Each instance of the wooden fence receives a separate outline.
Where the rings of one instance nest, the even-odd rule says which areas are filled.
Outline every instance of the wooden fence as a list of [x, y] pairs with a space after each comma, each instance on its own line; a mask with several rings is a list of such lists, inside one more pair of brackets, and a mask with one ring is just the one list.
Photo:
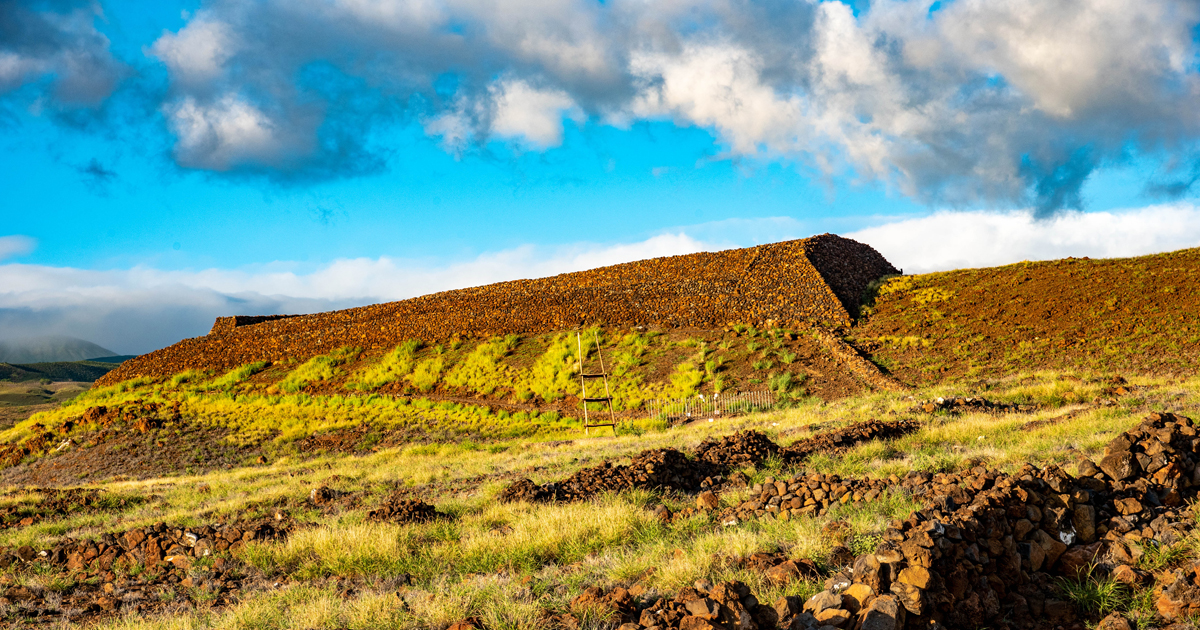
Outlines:
[[715, 394], [707, 397], [702, 395], [679, 399], [660, 399], [646, 402], [646, 408], [651, 418], [662, 418], [675, 421], [685, 421], [689, 419], [714, 418], [744, 413], [759, 409], [767, 409], [777, 404], [774, 394], [769, 391], [753, 391], [733, 394]]

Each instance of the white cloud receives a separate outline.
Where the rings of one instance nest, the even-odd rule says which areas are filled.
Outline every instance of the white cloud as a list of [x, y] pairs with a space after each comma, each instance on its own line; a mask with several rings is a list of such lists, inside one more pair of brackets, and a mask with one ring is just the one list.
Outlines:
[[801, 102], [796, 96], [782, 96], [761, 80], [761, 61], [753, 51], [728, 44], [713, 45], [692, 45], [675, 54], [649, 53], [635, 55], [631, 61], [631, 69], [646, 85], [629, 109], [639, 118], [673, 117], [683, 123], [715, 128], [737, 153], [754, 154], [764, 149], [776, 153], [789, 153], [801, 144], [795, 136], [803, 133]]
[[42, 83], [32, 91], [36, 106], [48, 105], [64, 109], [98, 107], [111, 95], [127, 69], [111, 55], [108, 38], [95, 28], [95, 22], [102, 14], [99, 3], [88, 0], [64, 0], [51, 3], [25, 2], [0, 2], [0, 85], [0, 97], [31, 83]]
[[21, 85], [28, 75], [44, 71], [48, 64], [43, 60], [7, 52], [0, 52], [0, 92], [11, 90]]
[[149, 52], [167, 65], [173, 80], [182, 82], [189, 86], [201, 86], [222, 76], [225, 62], [237, 51], [237, 42], [228, 24], [211, 18], [211, 14], [199, 11], [192, 20], [177, 33], [166, 32], [150, 47]]
[[1036, 219], [1032, 211], [996, 212], [937, 212], [928, 216], [891, 222], [850, 233], [845, 236], [871, 245], [906, 273], [921, 273], [969, 267], [995, 266], [1027, 260], [1044, 260], [1071, 257], [1127, 257], [1200, 246], [1200, 207], [1192, 203], [1177, 203], [1110, 212], [1066, 213], [1047, 219]]
[[1087, 109], [1114, 101], [1141, 102], [1159, 90], [1155, 84], [1161, 77], [1186, 74], [1188, 61], [1195, 58], [1192, 28], [1200, 15], [1197, 4], [1155, 0], [1132, 3], [1110, 0], [1093, 0], [1081, 3], [1034, 0], [965, 0], [948, 4], [937, 20], [937, 34], [943, 43], [943, 63], [954, 64], [969, 70], [988, 69], [1001, 75], [1031, 98], [1036, 107], [1058, 118], [1072, 118]]
[[294, 146], [303, 137], [280, 133], [274, 120], [252, 104], [234, 94], [227, 94], [213, 102], [203, 103], [190, 96], [167, 107], [165, 112], [178, 141], [175, 148], [175, 157], [182, 166], [222, 171], [245, 166], [276, 166], [305, 153], [308, 147]]
[[562, 141], [564, 115], [577, 121], [582, 120], [582, 111], [564, 91], [555, 89], [548, 90], [536, 88], [521, 80], [504, 80], [493, 85], [492, 93], [495, 111], [491, 128], [499, 136], [525, 139], [527, 143], [537, 148], [543, 149], [560, 145]]
[[[320, 162], [336, 172], [339, 159], [373, 167], [364, 141], [377, 121], [420, 120], [428, 134], [441, 137], [448, 151], [463, 151], [474, 138], [515, 138], [541, 150], [561, 144], [563, 117], [626, 126], [636, 121], [669, 119], [711, 130], [730, 151], [725, 155], [794, 162], [835, 175], [882, 182], [922, 202], [956, 206], [1036, 206], [1043, 214], [1080, 205], [1079, 188], [1094, 168], [1136, 156], [1185, 172], [1200, 146], [1200, 67], [1194, 31], [1200, 23], [1200, 5], [1193, 0], [1076, 0], [957, 0], [932, 10], [932, 0], [876, 0], [856, 13], [844, 2], [747, 3], [730, 0], [673, 0], [668, 2], [568, 0], [298, 0], [291, 2], [216, 3], [152, 47], [167, 64], [180, 98], [214, 106], [211, 95], [231, 91], [257, 112], [270, 112], [276, 136], [297, 158], [237, 162], [189, 149], [176, 154], [198, 168], [301, 168]], [[347, 77], [322, 85], [309, 68], [330, 66]], [[224, 143], [212, 142], [193, 145], [219, 152]]]
[[10, 258], [27, 254], [33, 251], [36, 247], [37, 241], [29, 237], [18, 235], [11, 235], [9, 236], [0, 236], [0, 260], [4, 260]]

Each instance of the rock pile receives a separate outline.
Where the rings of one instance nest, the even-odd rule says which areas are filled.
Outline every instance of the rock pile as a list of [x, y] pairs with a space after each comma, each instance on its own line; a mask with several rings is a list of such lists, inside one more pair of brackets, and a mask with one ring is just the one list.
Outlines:
[[[1099, 466], [1081, 461], [1077, 478], [1054, 466], [1040, 470], [1029, 464], [1012, 476], [978, 468], [960, 474], [910, 474], [904, 481], [928, 506], [886, 529], [879, 549], [856, 558], [849, 570], [827, 582], [827, 589], [805, 604], [819, 622], [839, 617], [842, 628], [859, 623], [864, 629], [873, 614], [873, 628], [978, 627], [1054, 627], [1074, 621], [1074, 606], [1056, 597], [1052, 584], [1056, 575], [1077, 578], [1091, 571], [1109, 571], [1115, 576], [1135, 576], [1130, 544], [1149, 539], [1168, 543], [1184, 535], [1194, 518], [1184, 504], [1200, 487], [1200, 438], [1190, 419], [1170, 414], [1152, 414], [1136, 427], [1112, 440]], [[1187, 600], [1195, 583], [1194, 574], [1183, 570], [1176, 581], [1162, 590], [1159, 612], [1170, 622], [1191, 609], [1175, 602]]]
[[335, 312], [242, 322], [221, 320], [209, 336], [185, 340], [167, 348], [131, 359], [96, 382], [105, 386], [138, 376], [162, 377], [191, 369], [227, 370], [256, 361], [278, 361], [287, 358], [306, 358], [348, 345], [369, 349], [391, 348], [405, 339], [446, 340], [461, 336], [485, 337], [503, 334], [529, 334], [574, 328], [584, 323], [618, 327], [651, 325], [718, 329], [732, 322], [793, 328], [814, 321], [847, 326], [869, 281], [898, 271], [869, 246], [830, 234], [807, 239], [713, 253], [702, 253], [641, 261], [539, 279], [512, 281]]
[[751, 488], [751, 498], [734, 507], [723, 510], [719, 516], [719, 522], [725, 525], [731, 525], [757, 518], [788, 520], [795, 516], [823, 516], [834, 505], [875, 500], [890, 487], [895, 485], [891, 480], [875, 479], [842, 479], [838, 476], [811, 473], [780, 480], [769, 478]]
[[518, 480], [504, 489], [498, 497], [503, 502], [522, 501], [583, 501], [603, 493], [638, 488], [690, 491], [701, 487], [715, 485], [713, 477], [721, 474], [725, 468], [709, 463], [689, 460], [682, 452], [674, 449], [656, 449], [642, 452], [634, 457], [630, 465], [617, 465], [607, 462], [595, 467], [583, 469], [561, 482], [538, 485], [527, 479]]
[[1179, 619], [1195, 619], [1200, 618], [1200, 559], [1187, 567], [1174, 571], [1170, 578], [1159, 586], [1155, 594], [1155, 603], [1158, 613], [1163, 617], [1170, 620]]
[[1037, 409], [1037, 405], [1024, 405], [994, 402], [980, 397], [939, 397], [928, 401], [923, 402], [909, 410], [912, 413], [934, 413], [940, 411], [944, 411], [955, 414], [981, 412], [985, 413], [1008, 412], [1031, 412]]
[[698, 445], [694, 452], [695, 459], [718, 466], [733, 467], [744, 465], [755, 465], [770, 457], [779, 453], [780, 448], [765, 435], [758, 431], [747, 430], [719, 438], [707, 438]]
[[638, 620], [638, 626], [644, 628], [657, 627], [665, 629], [674, 628], [689, 630], [747, 629], [761, 627], [773, 628], [777, 619], [768, 618], [774, 611], [771, 607], [762, 605], [743, 583], [734, 581], [722, 583], [705, 590], [685, 588], [670, 599], [663, 598], [651, 603], [643, 609]]
[[894, 439], [916, 431], [922, 426], [917, 420], [902, 419], [893, 421], [879, 421], [873, 420], [856, 423], [840, 429], [821, 433], [794, 443], [780, 450], [780, 455], [786, 462], [794, 464], [802, 462], [814, 453], [823, 453], [831, 455], [841, 454], [865, 442], [883, 439]]
[[[818, 627], [816, 618], [804, 608], [805, 603], [801, 598], [790, 596], [780, 598], [772, 604], [762, 603], [743, 582], [729, 581], [715, 585], [698, 582], [695, 587], [683, 589], [671, 597], [651, 597], [640, 599], [646, 593], [638, 584], [629, 589], [619, 587], [607, 591], [592, 586], [571, 602], [571, 609], [576, 619], [562, 625], [578, 627], [580, 618], [604, 619], [610, 627], [619, 625], [618, 630], [656, 629], [661, 630], [745, 630]], [[774, 567], [789, 567], [793, 572], [800, 571], [788, 560]], [[805, 578], [815, 577], [805, 574]]]
[[[39, 551], [27, 546], [14, 549], [0, 549], [0, 567], [12, 575], [30, 565], [45, 565], [38, 572], [56, 569], [73, 575], [66, 590], [52, 590], [24, 585], [5, 575], [0, 577], [0, 608], [10, 618], [64, 619], [75, 622], [86, 616], [125, 611], [149, 612], [180, 593], [203, 593], [206, 600], [216, 604], [233, 603], [252, 582], [244, 568], [235, 568], [223, 557], [214, 558], [202, 567], [194, 566], [195, 561], [228, 550], [235, 550], [249, 541], [280, 540], [287, 536], [292, 526], [288, 520], [265, 519], [260, 521], [212, 525], [195, 528], [173, 528], [162, 524], [102, 535], [98, 541], [63, 539], [52, 548]], [[144, 567], [144, 571], [130, 572], [136, 567]]]
[[178, 567], [188, 567], [193, 559], [232, 549], [236, 550], [248, 541], [279, 540], [286, 538], [292, 526], [288, 520], [266, 519], [254, 522], [210, 525], [198, 528], [172, 528], [163, 523], [117, 533], [105, 533], [98, 541], [65, 539], [58, 542], [52, 549], [37, 551], [27, 546], [0, 550], [0, 567], [8, 567], [16, 563], [41, 561], [73, 571], [111, 571], [114, 566], [123, 563], [128, 566], [139, 565], [153, 567], [165, 562]]
[[823, 574], [820, 568], [814, 561], [805, 558], [793, 560], [785, 552], [756, 552], [743, 557], [730, 557], [725, 559], [725, 567], [745, 569], [759, 573], [776, 585], [786, 584], [794, 580], [813, 580], [818, 578]]
[[65, 442], [71, 444], [67, 437], [77, 426], [94, 427], [98, 429], [91, 437], [88, 445], [93, 446], [107, 440], [117, 432], [132, 429], [142, 433], [161, 428], [165, 423], [181, 419], [181, 403], [177, 401], [170, 405], [152, 401], [132, 400], [112, 407], [104, 406], [89, 407], [82, 415], [68, 420], [50, 430], [39, 422], [29, 428], [32, 435], [20, 443], [0, 444], [0, 467], [15, 466], [27, 456], [41, 454]]
[[[799, 463], [815, 452], [841, 453], [869, 440], [894, 438], [916, 430], [921, 424], [910, 420], [898, 420], [889, 422], [865, 421], [799, 441], [785, 448], [781, 448], [761, 432], [748, 430], [720, 438], [707, 438], [696, 447], [693, 460], [675, 449], [648, 450], [636, 455], [630, 465], [614, 465], [610, 462], [581, 470], [562, 482], [539, 485], [528, 479], [520, 479], [503, 489], [498, 497], [502, 502], [521, 501], [572, 501], [587, 500], [601, 493], [636, 488], [688, 491], [719, 491], [731, 469], [747, 465], [757, 465], [770, 456], [778, 455], [791, 464]], [[716, 497], [703, 497], [698, 509], [712, 509], [716, 507]], [[690, 508], [679, 514], [686, 517], [695, 511]], [[747, 511], [761, 515], [762, 507]]]
[[435, 507], [418, 500], [408, 499], [398, 493], [392, 495], [378, 507], [368, 513], [368, 520], [394, 523], [398, 524], [426, 522], [447, 517], [447, 515], [437, 511]]

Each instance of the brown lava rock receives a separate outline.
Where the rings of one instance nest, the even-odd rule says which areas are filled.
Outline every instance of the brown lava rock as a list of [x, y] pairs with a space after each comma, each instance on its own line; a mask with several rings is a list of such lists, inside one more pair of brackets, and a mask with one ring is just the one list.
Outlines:
[[[1057, 597], [1052, 581], [1061, 576], [1075, 579], [1092, 571], [1108, 572], [1132, 561], [1130, 550], [1146, 540], [1171, 543], [1185, 536], [1195, 517], [1184, 506], [1200, 488], [1200, 437], [1190, 418], [1157, 412], [1107, 445], [1105, 459], [1122, 465], [1081, 465], [1079, 470], [1093, 474], [1074, 477], [1053, 465], [1041, 470], [1029, 464], [1013, 476], [979, 468], [955, 474], [910, 473], [901, 483], [927, 505], [904, 521], [893, 521], [876, 551], [858, 557], [845, 577], [832, 579], [825, 590], [805, 604], [818, 620], [847, 617], [838, 627], [909, 628], [945, 627], [1050, 628], [1077, 623], [1075, 607]], [[1173, 581], [1158, 590], [1157, 607], [1168, 621], [1196, 612], [1197, 566], [1177, 572]]]
[[368, 519], [374, 521], [383, 521], [400, 524], [426, 522], [442, 518], [447, 518], [446, 514], [437, 511], [435, 507], [418, 500], [406, 499], [401, 493], [394, 493], [377, 508], [368, 513]]
[[[697, 445], [694, 460], [674, 449], [659, 449], [645, 451], [635, 456], [629, 465], [615, 465], [611, 462], [580, 470], [564, 481], [539, 485], [528, 479], [517, 480], [502, 490], [499, 497], [502, 502], [519, 501], [574, 501], [590, 499], [600, 493], [635, 488], [674, 490], [689, 492], [716, 490], [723, 485], [731, 469], [745, 465], [756, 465], [771, 456], [778, 454], [791, 464], [799, 463], [815, 452], [841, 453], [870, 440], [893, 438], [918, 429], [921, 424], [911, 420], [899, 420], [890, 422], [866, 421], [805, 439], [782, 449], [762, 433], [748, 430], [720, 438], [709, 438]], [[685, 517], [694, 512], [689, 510], [680, 511], [679, 516]], [[737, 479], [732, 485], [743, 485]]]
[[[68, 589], [56, 591], [13, 585], [8, 575], [0, 576], [0, 617], [8, 623], [60, 625], [64, 622], [78, 623], [94, 617], [123, 612], [148, 613], [165, 609], [168, 601], [178, 596], [189, 597], [203, 591], [206, 600], [217, 606], [235, 603], [243, 591], [259, 587], [260, 579], [246, 576], [253, 571], [217, 555], [224, 551], [235, 550], [252, 541], [279, 541], [287, 536], [294, 524], [284, 520], [265, 519], [251, 522], [223, 523], [192, 528], [175, 528], [162, 523], [121, 532], [104, 534], [97, 540], [62, 539], [53, 548], [37, 551], [25, 546], [18, 549], [0, 549], [0, 566], [10, 575], [33, 570], [43, 575], [57, 571], [71, 576]], [[135, 574], [127, 570], [139, 566], [145, 568]], [[210, 557], [201, 568], [196, 561]]]

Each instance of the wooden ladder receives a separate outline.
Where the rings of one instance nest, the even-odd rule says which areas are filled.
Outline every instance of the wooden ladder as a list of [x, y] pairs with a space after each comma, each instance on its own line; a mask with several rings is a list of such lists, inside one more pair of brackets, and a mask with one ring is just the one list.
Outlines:
[[[592, 329], [599, 365], [599, 372], [585, 372], [581, 332], [577, 331], [578, 364], [581, 389], [581, 399], [583, 408], [585, 436], [590, 428], [607, 427], [612, 427], [615, 435], [616, 426], [615, 413], [613, 409], [611, 392], [609, 388], [608, 375], [601, 352], [597, 329]], [[607, 422], [592, 423], [588, 410], [588, 403], [601, 403], [607, 403], [609, 415]], [[604, 396], [588, 396], [587, 381], [594, 379], [604, 379]]]

